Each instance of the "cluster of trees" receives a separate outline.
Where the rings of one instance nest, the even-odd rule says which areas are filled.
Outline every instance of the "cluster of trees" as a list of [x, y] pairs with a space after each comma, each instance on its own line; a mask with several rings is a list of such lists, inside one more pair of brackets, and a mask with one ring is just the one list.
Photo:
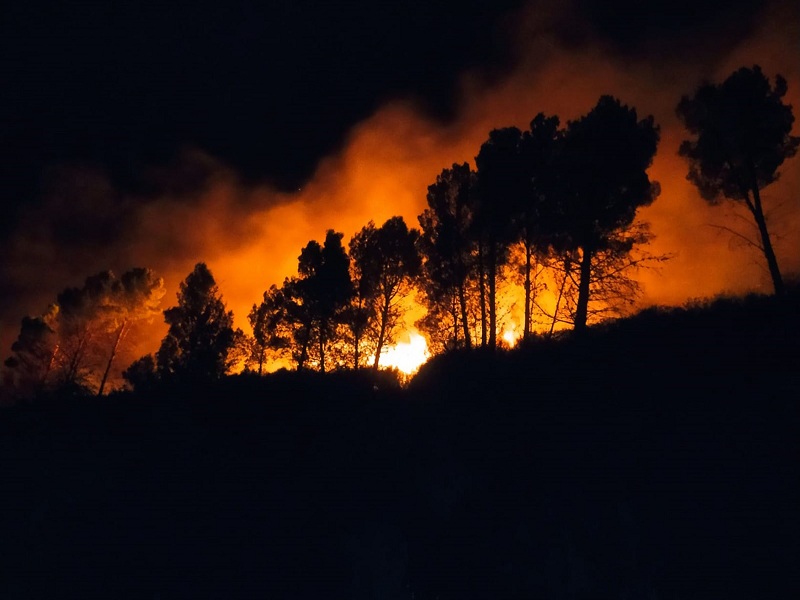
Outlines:
[[110, 270], [88, 277], [82, 288], [72, 287], [63, 290], [42, 316], [23, 318], [20, 332], [11, 349], [12, 354], [4, 363], [15, 388], [27, 396], [48, 388], [77, 388], [103, 394], [116, 359], [125, 351], [131, 332], [160, 313], [159, 306], [165, 292], [163, 280], [147, 268], [134, 268], [117, 277]]
[[[523, 338], [538, 329], [552, 333], [558, 323], [570, 323], [579, 333], [592, 321], [630, 305], [639, 290], [632, 274], [638, 266], [665, 259], [640, 250], [651, 237], [647, 225], [637, 220], [637, 210], [654, 202], [661, 189], [647, 174], [659, 142], [659, 129], [650, 115], [640, 120], [635, 109], [604, 95], [587, 115], [562, 126], [557, 116], [536, 115], [526, 132], [514, 127], [493, 130], [476, 155], [474, 171], [467, 162], [444, 169], [427, 189], [427, 207], [418, 218], [419, 229], [411, 228], [397, 215], [378, 227], [372, 221], [353, 236], [345, 249], [342, 233], [329, 230], [323, 242], [310, 241], [299, 254], [297, 275], [269, 288], [248, 315], [252, 336], [235, 327], [208, 266], [199, 262], [179, 288], [178, 305], [163, 312], [169, 330], [157, 353], [137, 360], [124, 374], [129, 383], [142, 387], [157, 380], [214, 378], [242, 365], [261, 374], [269, 362], [292, 360], [298, 369], [379, 368], [383, 350], [395, 342], [412, 298], [424, 305], [428, 313], [416, 323], [435, 352], [455, 347], [498, 347], [500, 290], [515, 286], [523, 289]], [[776, 180], [781, 163], [796, 153], [800, 138], [791, 136], [792, 108], [782, 103], [787, 84], [779, 75], [773, 87], [758, 67], [738, 70], [721, 85], [706, 84], [680, 102], [676, 110], [694, 139], [684, 141], [679, 151], [689, 162], [689, 178], [710, 203], [725, 198], [743, 202], [752, 214], [777, 295], [784, 292], [783, 281], [770, 240], [759, 190]], [[48, 383], [85, 386], [103, 393], [111, 366], [130, 327], [152, 317], [163, 294], [163, 282], [146, 269], [134, 269], [117, 279], [109, 271], [89, 278], [82, 289], [66, 289], [44, 316], [24, 319], [20, 335], [7, 362], [19, 386], [34, 389]], [[548, 306], [538, 297], [545, 286], [552, 292]]]

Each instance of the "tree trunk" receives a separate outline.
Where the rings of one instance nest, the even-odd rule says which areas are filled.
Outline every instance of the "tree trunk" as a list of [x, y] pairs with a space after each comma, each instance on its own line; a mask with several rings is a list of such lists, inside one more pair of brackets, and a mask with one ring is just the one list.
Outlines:
[[531, 327], [531, 297], [532, 293], [531, 286], [531, 270], [532, 248], [531, 244], [526, 239], [525, 246], [526, 254], [525, 277], [525, 300], [524, 321], [523, 340], [528, 340], [529, 338]]
[[564, 263], [564, 277], [561, 283], [558, 296], [556, 302], [550, 329], [549, 336], [552, 336], [557, 319], [560, 303], [563, 297], [563, 293], [568, 279], [571, 268], [571, 262], [568, 258]]
[[449, 308], [450, 312], [450, 315], [453, 320], [453, 329], [452, 348], [458, 348], [458, 340], [459, 320], [457, 304], [457, 300], [455, 296], [452, 296]]
[[462, 328], [465, 341], [465, 347], [469, 350], [471, 347], [471, 338], [469, 329], [469, 325], [467, 317], [467, 309], [466, 296], [463, 281], [459, 286], [458, 290], [461, 315]]
[[497, 271], [497, 244], [493, 241], [490, 245], [489, 251], [488, 278], [489, 328], [489, 339], [488, 343], [490, 350], [494, 351], [496, 348], [496, 293]]
[[354, 335], [354, 370], [358, 370], [359, 366], [360, 357], [359, 353], [360, 339], [360, 328], [357, 323], [355, 328]]
[[374, 371], [378, 371], [380, 357], [385, 340], [385, 336], [389, 310], [390, 306], [390, 299], [385, 298], [384, 304], [381, 309], [381, 320], [375, 356], [373, 367]]
[[59, 344], [55, 344], [55, 346], [49, 360], [46, 368], [44, 374], [41, 379], [41, 385], [45, 384], [48, 376], [54, 364], [60, 347]]
[[126, 331], [127, 321], [124, 321], [120, 326], [107, 363], [98, 391], [97, 396], [102, 396], [112, 364], [117, 352], [120, 343]]
[[575, 316], [574, 329], [577, 333], [585, 331], [588, 314], [588, 305], [590, 289], [591, 275], [591, 265], [593, 254], [591, 249], [584, 247], [582, 250], [582, 257], [580, 265], [580, 278], [578, 299]]
[[478, 248], [478, 260], [479, 291], [480, 301], [481, 327], [481, 347], [487, 347], [487, 320], [485, 296], [485, 275], [484, 252], [483, 242], [481, 241]]
[[752, 189], [754, 201], [751, 210], [759, 230], [761, 238], [763, 250], [774, 286], [775, 294], [779, 296], [785, 294], [785, 287], [771, 242], [762, 206], [760, 194], [756, 185]]
[[321, 373], [325, 374], [325, 337], [324, 333], [327, 324], [324, 322], [320, 322], [319, 343], [320, 367]]
[[88, 336], [88, 333], [84, 332], [81, 336], [77, 347], [70, 360], [65, 380], [65, 384], [73, 384], [77, 382], [77, 377], [81, 362], [82, 361]]

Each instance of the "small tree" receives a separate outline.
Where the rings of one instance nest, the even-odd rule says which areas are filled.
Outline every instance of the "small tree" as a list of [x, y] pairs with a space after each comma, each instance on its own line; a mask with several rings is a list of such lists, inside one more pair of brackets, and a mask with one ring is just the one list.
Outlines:
[[751, 69], [742, 68], [732, 74], [720, 85], [706, 83], [700, 86], [692, 98], [684, 96], [677, 107], [677, 112], [688, 131], [696, 137], [681, 144], [679, 152], [689, 163], [688, 179], [698, 188], [702, 197], [711, 204], [716, 204], [723, 198], [743, 203], [751, 214], [758, 229], [761, 242], [759, 246], [765, 257], [776, 294], [783, 294], [785, 288], [770, 237], [760, 191], [778, 178], [778, 169], [786, 159], [795, 155], [800, 144], [800, 137], [790, 136], [794, 119], [791, 106], [781, 102], [787, 91], [787, 81], [778, 74], [773, 87], [757, 65]]
[[53, 328], [58, 309], [57, 305], [52, 305], [47, 313], [40, 317], [31, 317], [27, 316], [22, 319], [20, 332], [18, 337], [11, 347], [12, 355], [6, 359], [4, 364], [12, 374], [11, 380], [17, 394], [23, 397], [33, 396], [43, 388], [53, 367], [58, 347], [58, 341], [56, 333]]
[[409, 230], [402, 217], [397, 216], [389, 219], [379, 229], [371, 222], [356, 234], [350, 244], [350, 251], [360, 277], [360, 283], [367, 296], [367, 302], [373, 306], [374, 322], [375, 356], [372, 369], [378, 370], [382, 349], [394, 341], [394, 336], [401, 317], [400, 300], [410, 291], [408, 283], [418, 274], [420, 267], [420, 259], [417, 249], [418, 231], [414, 229]]
[[308, 359], [312, 344], [316, 344], [320, 371], [326, 372], [326, 349], [339, 324], [344, 320], [344, 311], [349, 304], [353, 293], [349, 270], [349, 259], [341, 243], [343, 234], [328, 229], [323, 246], [312, 240], [302, 250], [298, 260], [298, 277], [286, 280], [282, 288], [286, 303], [286, 319], [292, 324], [294, 343], [293, 353], [299, 369], [303, 369]]
[[177, 296], [178, 305], [164, 311], [164, 317], [169, 329], [157, 353], [158, 372], [161, 377], [178, 377], [193, 380], [219, 379], [227, 370], [227, 357], [234, 343], [233, 313], [227, 310], [212, 274], [204, 263], [198, 263], [180, 286]]
[[286, 300], [283, 289], [274, 285], [264, 293], [262, 302], [258, 305], [254, 304], [249, 314], [248, 319], [253, 331], [253, 337], [251, 351], [247, 361], [248, 366], [255, 365], [259, 375], [261, 375], [269, 353], [273, 351], [282, 351], [289, 347], [289, 334], [287, 327]]
[[96, 290], [95, 295], [102, 308], [101, 313], [107, 329], [111, 334], [110, 349], [98, 391], [98, 395], [102, 395], [114, 361], [118, 354], [121, 344], [133, 326], [138, 322], [152, 319], [157, 312], [165, 292], [163, 279], [157, 276], [148, 268], [134, 268], [124, 273], [119, 280], [106, 281], [103, 277], [87, 280], [87, 289]]
[[419, 283], [431, 314], [437, 314], [436, 318], [421, 320], [420, 325], [429, 333], [440, 339], [442, 327], [442, 318], [449, 318], [452, 322], [452, 345], [459, 345], [459, 329], [462, 333], [464, 347], [470, 348], [472, 344], [468, 313], [469, 307], [468, 287], [470, 278], [475, 274], [476, 261], [475, 256], [477, 246], [472, 236], [474, 211], [476, 204], [477, 174], [471, 170], [467, 162], [444, 170], [428, 188], [427, 199], [428, 206], [418, 218], [421, 229], [419, 244], [422, 260], [422, 271]]

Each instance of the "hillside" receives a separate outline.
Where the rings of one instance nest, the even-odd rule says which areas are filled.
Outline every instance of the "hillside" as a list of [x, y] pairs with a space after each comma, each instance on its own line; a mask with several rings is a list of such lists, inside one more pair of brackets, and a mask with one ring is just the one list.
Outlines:
[[0, 412], [2, 570], [0, 597], [287, 598], [788, 598], [800, 593], [800, 410], [800, 302], [796, 293], [785, 300], [757, 296], [695, 304], [679, 309], [651, 309], [630, 318], [592, 328], [584, 336], [542, 340], [493, 356], [476, 351], [451, 354], [432, 359], [406, 388], [399, 386], [388, 372], [377, 382], [367, 373], [302, 374], [281, 372], [263, 378], [237, 377], [198, 389], [157, 390], [146, 397], [123, 393], [104, 399], [50, 398]]

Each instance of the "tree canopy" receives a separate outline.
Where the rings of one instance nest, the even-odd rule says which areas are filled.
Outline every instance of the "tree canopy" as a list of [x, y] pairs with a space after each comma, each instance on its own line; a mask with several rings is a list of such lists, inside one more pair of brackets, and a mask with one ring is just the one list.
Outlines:
[[778, 74], [773, 87], [758, 65], [751, 68], [740, 68], [720, 84], [705, 83], [697, 88], [693, 96], [684, 96], [677, 107], [677, 113], [693, 138], [682, 142], [679, 152], [689, 163], [687, 179], [695, 185], [704, 199], [714, 205], [724, 198], [743, 203], [751, 214], [758, 228], [762, 251], [766, 259], [776, 294], [782, 294], [785, 288], [768, 229], [760, 191], [779, 177], [779, 168], [786, 159], [795, 155], [800, 144], [800, 137], [790, 135], [794, 119], [791, 106], [781, 101], [787, 92], [787, 81]]
[[660, 185], [650, 180], [647, 171], [655, 155], [660, 135], [651, 115], [639, 121], [635, 108], [626, 106], [612, 96], [603, 96], [588, 114], [568, 124], [555, 163], [557, 178], [557, 192], [553, 200], [542, 205], [540, 215], [547, 227], [550, 239], [556, 246], [580, 252], [578, 296], [574, 320], [576, 331], [586, 328], [593, 262], [598, 252], [612, 251], [618, 254], [629, 252], [635, 243], [643, 241], [640, 235], [624, 235], [632, 225], [638, 209], [650, 204], [660, 194]]
[[178, 304], [164, 311], [164, 317], [169, 329], [157, 353], [157, 364], [159, 375], [163, 378], [173, 377], [194, 381], [220, 378], [226, 371], [228, 354], [234, 343], [233, 313], [227, 310], [211, 271], [203, 262], [196, 264], [193, 270], [180, 285], [177, 296]]

